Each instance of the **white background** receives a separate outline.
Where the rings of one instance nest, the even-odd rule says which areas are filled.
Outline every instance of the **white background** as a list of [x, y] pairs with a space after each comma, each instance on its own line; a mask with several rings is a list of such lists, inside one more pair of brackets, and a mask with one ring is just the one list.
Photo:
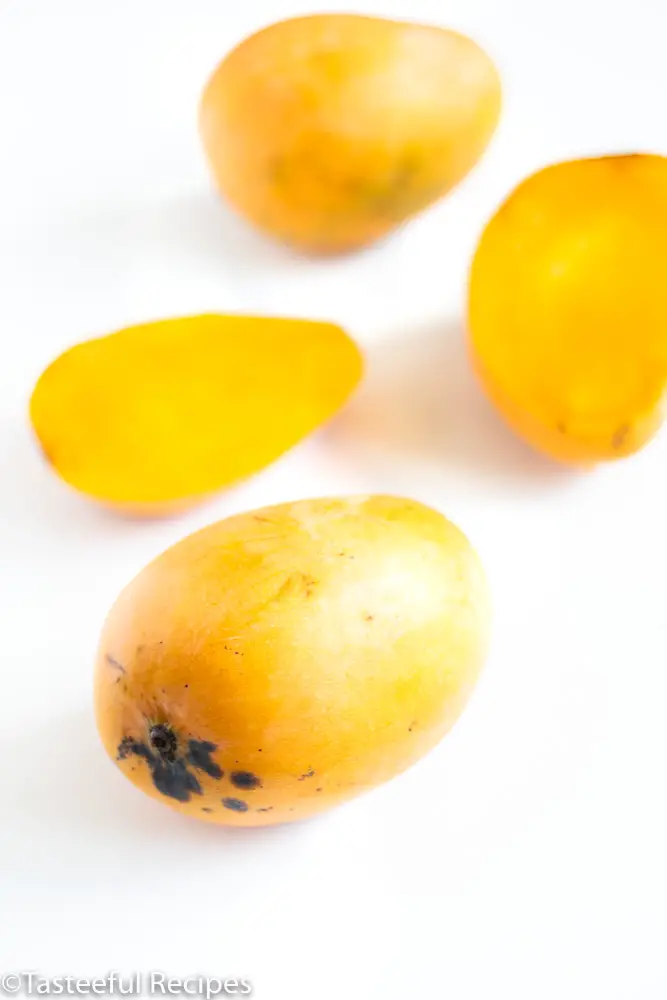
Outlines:
[[[0, 969], [101, 976], [111, 968], [249, 976], [260, 1000], [404, 1000], [663, 1000], [667, 995], [667, 669], [667, 434], [635, 459], [584, 476], [562, 472], [526, 449], [505, 430], [478, 391], [465, 365], [461, 321], [466, 266], [481, 226], [501, 198], [524, 174], [551, 160], [595, 151], [667, 150], [665, 0], [559, 0], [360, 1], [360, 10], [439, 21], [473, 34], [497, 60], [506, 82], [504, 122], [484, 163], [450, 199], [381, 248], [336, 262], [307, 263], [263, 241], [230, 217], [211, 193], [195, 129], [197, 98], [209, 72], [230, 46], [269, 20], [329, 4], [217, 0], [4, 0], [0, 9], [0, 903]], [[495, 646], [474, 701], [452, 735], [421, 765], [388, 786], [313, 823], [243, 834], [188, 821], [139, 795], [107, 761], [97, 741], [90, 705], [93, 652], [103, 617], [121, 587], [154, 555], [190, 530], [233, 511], [297, 496], [375, 490], [407, 493], [441, 508], [469, 534], [489, 569], [496, 602]], [[39, 371], [68, 344], [134, 321], [205, 309], [290, 314], [338, 319], [369, 349], [367, 386], [335, 425], [244, 486], [179, 520], [140, 524], [113, 519], [67, 491], [43, 465], [26, 428], [26, 400]]]

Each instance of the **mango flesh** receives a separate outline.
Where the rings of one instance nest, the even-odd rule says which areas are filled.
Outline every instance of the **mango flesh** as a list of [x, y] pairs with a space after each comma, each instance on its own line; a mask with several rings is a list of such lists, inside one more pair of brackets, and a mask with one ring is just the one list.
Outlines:
[[301, 17], [274, 24], [244, 41], [220, 64], [205, 89], [200, 108], [200, 132], [213, 175], [221, 193], [239, 213], [264, 232], [299, 249], [319, 253], [343, 252], [373, 243], [447, 193], [464, 178], [484, 153], [498, 122], [501, 101], [499, 77], [489, 57], [469, 38], [440, 28], [357, 15], [329, 14]]
[[473, 261], [469, 290], [469, 329], [473, 360], [487, 391], [508, 422], [528, 443], [559, 461], [585, 466], [627, 456], [644, 447], [662, 424], [667, 372], [667, 159], [652, 155], [608, 156], [561, 163], [536, 173], [518, 187], [486, 227]]
[[338, 326], [320, 322], [238, 316], [204, 315], [141, 325], [77, 345], [54, 361], [39, 379], [30, 403], [31, 421], [45, 456], [59, 476], [82, 493], [113, 507], [140, 513], [157, 513], [190, 506], [214, 492], [262, 469], [335, 414], [361, 378], [362, 362], [358, 348]]
[[382, 496], [306, 500], [233, 516], [189, 536], [156, 559], [122, 592], [103, 628], [96, 665], [95, 698], [98, 727], [106, 751], [128, 778], [145, 793], [187, 814], [222, 825], [257, 826], [302, 819], [341, 803], [389, 779], [418, 761], [451, 728], [470, 696], [486, 654], [489, 625], [489, 599], [486, 580], [476, 554], [462, 533], [442, 515], [412, 500]]

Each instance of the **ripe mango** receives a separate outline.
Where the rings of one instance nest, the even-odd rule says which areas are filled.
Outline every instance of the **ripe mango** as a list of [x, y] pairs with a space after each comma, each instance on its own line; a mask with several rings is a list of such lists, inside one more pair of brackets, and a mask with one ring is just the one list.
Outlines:
[[655, 155], [622, 155], [562, 162], [542, 170], [521, 183], [487, 225], [473, 260], [469, 289], [469, 329], [473, 362], [488, 393], [510, 425], [530, 444], [559, 461], [585, 466], [630, 455], [643, 447], [662, 425], [667, 376], [667, 158]]
[[256, 826], [299, 820], [337, 805], [389, 779], [418, 761], [451, 728], [469, 699], [485, 658], [489, 628], [489, 597], [484, 571], [465, 536], [441, 514], [407, 498], [363, 496], [298, 501], [234, 516], [196, 532], [159, 556], [125, 589], [110, 612], [100, 640], [95, 677], [96, 717], [104, 747], [123, 773], [144, 792], [186, 814], [223, 825]]
[[261, 470], [335, 414], [355, 387], [362, 374], [362, 358], [353, 341], [336, 325], [314, 321], [215, 315], [201, 315], [136, 326], [72, 347], [49, 366], [38, 381], [30, 403], [31, 420], [43, 452], [61, 479], [88, 496], [117, 509], [151, 514], [189, 507], [216, 491]]
[[291, 19], [274, 24], [245, 40], [222, 61], [207, 84], [200, 106], [200, 133], [213, 176], [221, 193], [242, 216], [271, 236], [306, 252], [329, 253], [348, 251], [375, 242], [446, 194], [467, 175], [483, 154], [497, 126], [501, 102], [499, 77], [491, 60], [470, 38], [438, 27], [349, 14], [322, 14]]

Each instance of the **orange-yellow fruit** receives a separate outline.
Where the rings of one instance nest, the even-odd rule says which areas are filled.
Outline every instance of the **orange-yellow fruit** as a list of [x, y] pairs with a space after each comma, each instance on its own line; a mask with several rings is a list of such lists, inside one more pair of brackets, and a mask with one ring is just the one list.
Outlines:
[[262, 469], [332, 416], [342, 406], [362, 375], [362, 360], [358, 348], [338, 326], [321, 322], [239, 316], [203, 315], [142, 325], [77, 345], [54, 361], [39, 379], [30, 404], [31, 419], [43, 451], [53, 468], [66, 482], [88, 496], [119, 509], [142, 513], [167, 512], [191, 506], [214, 492]]
[[485, 577], [474, 551], [462, 533], [440, 514], [412, 500], [382, 496], [304, 500], [234, 516], [191, 535], [154, 560], [121, 594], [104, 627], [97, 658], [95, 692], [97, 722], [104, 746], [126, 776], [143, 791], [182, 812], [219, 824], [257, 826], [301, 819], [345, 801], [389, 779], [417, 761], [450, 729], [469, 699], [487, 649], [489, 602]]
[[489, 394], [511, 426], [532, 445], [560, 461], [584, 465], [624, 457], [642, 448], [661, 426], [667, 378], [667, 158], [651, 155], [628, 155], [564, 162], [540, 171], [519, 186], [486, 227], [473, 262], [469, 290], [469, 327], [474, 363]]
[[488, 56], [468, 37], [436, 27], [348, 14], [321, 14], [276, 23], [245, 40], [217, 68], [205, 90], [200, 108], [200, 131], [217, 187], [239, 213], [270, 235], [303, 250], [324, 253], [346, 251], [373, 243], [447, 193], [466, 176], [482, 155], [496, 127], [500, 111], [500, 86], [497, 71]]

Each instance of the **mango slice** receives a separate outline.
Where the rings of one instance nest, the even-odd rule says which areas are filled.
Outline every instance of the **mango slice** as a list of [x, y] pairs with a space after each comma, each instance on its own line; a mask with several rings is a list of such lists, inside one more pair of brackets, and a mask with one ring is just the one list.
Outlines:
[[488, 393], [510, 425], [535, 448], [562, 462], [585, 466], [629, 456], [648, 443], [662, 424], [667, 387], [667, 157], [645, 154], [601, 157], [556, 163], [523, 181], [487, 225], [474, 257], [469, 288], [469, 330], [474, 363]]
[[225, 315], [200, 315], [140, 325], [76, 345], [56, 359], [39, 378], [30, 403], [30, 419], [44, 454], [56, 473], [73, 488], [104, 504], [139, 513], [159, 513], [195, 504], [211, 493], [260, 471], [334, 415], [350, 395], [362, 375], [362, 358], [357, 347], [339, 326], [324, 322]]

